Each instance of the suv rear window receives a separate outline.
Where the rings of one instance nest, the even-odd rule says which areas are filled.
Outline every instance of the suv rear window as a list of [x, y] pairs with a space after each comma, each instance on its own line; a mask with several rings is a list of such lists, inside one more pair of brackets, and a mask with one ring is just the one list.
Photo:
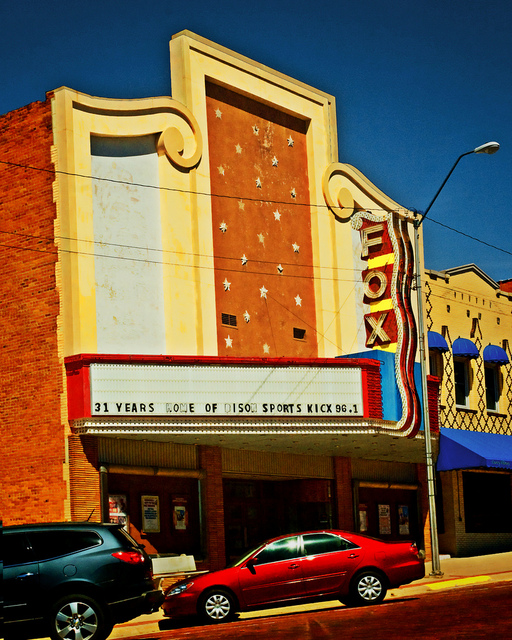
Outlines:
[[83, 531], [55, 530], [53, 531], [34, 531], [27, 534], [34, 553], [36, 561], [41, 561], [66, 555], [97, 546], [102, 544], [102, 540], [96, 532], [92, 531]]

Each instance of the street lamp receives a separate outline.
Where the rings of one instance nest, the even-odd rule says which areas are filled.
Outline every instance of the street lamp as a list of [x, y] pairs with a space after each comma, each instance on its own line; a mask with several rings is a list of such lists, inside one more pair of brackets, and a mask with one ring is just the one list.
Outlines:
[[461, 158], [472, 153], [495, 154], [501, 146], [496, 142], [488, 142], [459, 156], [432, 200], [424, 212], [419, 214], [414, 220], [415, 264], [418, 316], [418, 324], [422, 389], [425, 448], [430, 526], [431, 538], [432, 570], [430, 575], [439, 577], [443, 575], [440, 566], [437, 521], [435, 498], [434, 469], [428, 405], [428, 396], [426, 372], [426, 360], [425, 337], [421, 281], [419, 247], [419, 235], [421, 226], [430, 209], [448, 180]]

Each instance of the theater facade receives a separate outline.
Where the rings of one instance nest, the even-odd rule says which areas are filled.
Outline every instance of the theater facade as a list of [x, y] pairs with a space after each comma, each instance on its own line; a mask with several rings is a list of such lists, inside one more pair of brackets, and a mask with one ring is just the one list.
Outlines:
[[[1, 171], [8, 202], [12, 279], [2, 285], [9, 299], [5, 323], [12, 365], [8, 380], [7, 474], [9, 487], [4, 503], [4, 523], [38, 520], [87, 519], [122, 522], [153, 554], [193, 554], [199, 567], [218, 568], [264, 538], [297, 530], [337, 527], [394, 540], [413, 538], [430, 553], [413, 248], [413, 213], [391, 200], [354, 167], [339, 162], [334, 97], [188, 32], [181, 32], [170, 43], [172, 96], [130, 100], [93, 97], [65, 87], [47, 93], [47, 99], [2, 116], [2, 129], [13, 144], [2, 143], [8, 162]], [[436, 453], [438, 425], [438, 379], [428, 376], [429, 408]]]

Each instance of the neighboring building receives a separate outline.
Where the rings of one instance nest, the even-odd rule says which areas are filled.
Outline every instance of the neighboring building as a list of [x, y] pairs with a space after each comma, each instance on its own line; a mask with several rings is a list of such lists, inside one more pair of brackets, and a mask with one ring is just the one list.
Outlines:
[[430, 371], [441, 379], [440, 453], [437, 463], [438, 477], [437, 490], [439, 505], [440, 551], [453, 555], [472, 555], [512, 549], [512, 366], [511, 362], [512, 318], [512, 289], [510, 280], [496, 283], [473, 263], [441, 272], [427, 271], [427, 320], [429, 329]]
[[[4, 337], [4, 523], [73, 519], [120, 520], [151, 553], [190, 553], [212, 569], [267, 536], [292, 530], [336, 526], [393, 539], [415, 538], [429, 552], [428, 512], [418, 376], [415, 305], [411, 299], [413, 214], [387, 197], [353, 167], [338, 163], [334, 99], [330, 96], [185, 31], [171, 39], [172, 97], [118, 100], [88, 96], [64, 87], [48, 93], [47, 98], [1, 117], [2, 252], [1, 327]], [[429, 378], [429, 402], [435, 449], [438, 418], [438, 380]]]

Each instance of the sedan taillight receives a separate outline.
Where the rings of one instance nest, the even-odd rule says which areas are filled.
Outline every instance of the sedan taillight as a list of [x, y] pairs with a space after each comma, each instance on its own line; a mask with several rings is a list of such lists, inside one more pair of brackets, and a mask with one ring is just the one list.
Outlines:
[[138, 551], [120, 551], [112, 553], [112, 556], [120, 560], [129, 564], [136, 565], [141, 565], [145, 563], [145, 559], [142, 553]]

